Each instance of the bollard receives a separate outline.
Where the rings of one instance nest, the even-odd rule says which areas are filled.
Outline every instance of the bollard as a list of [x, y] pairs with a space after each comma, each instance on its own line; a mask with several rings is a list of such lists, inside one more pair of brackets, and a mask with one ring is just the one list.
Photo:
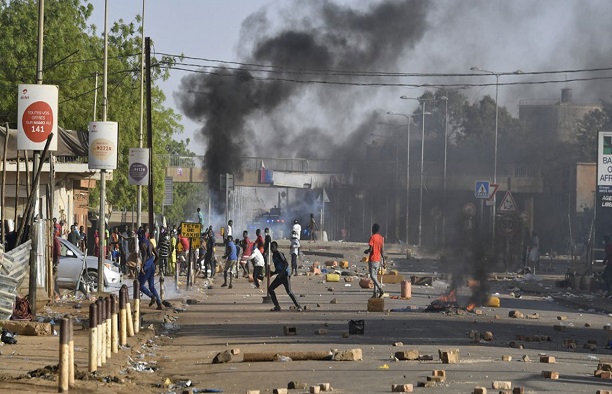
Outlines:
[[119, 340], [118, 321], [117, 297], [115, 294], [111, 294], [110, 298], [111, 306], [111, 348], [113, 353], [118, 353], [118, 344]]
[[97, 303], [94, 302], [89, 305], [89, 326], [90, 330], [89, 353], [89, 372], [95, 372], [97, 369], [97, 348], [98, 344], [97, 325]]
[[106, 352], [106, 308], [104, 299], [100, 297], [99, 299], [100, 301], [99, 309], [100, 313], [100, 325], [101, 329], [99, 333], [101, 338], [101, 344], [100, 346], [101, 352], [102, 366], [106, 364], [107, 357]]
[[97, 314], [96, 320], [97, 324], [97, 351], [98, 359], [97, 361], [98, 367], [102, 367], [102, 358], [104, 350], [102, 342], [102, 332], [103, 328], [102, 319], [102, 301], [99, 297], [96, 301], [97, 309], [96, 308]]
[[58, 390], [59, 393], [67, 392], [69, 388], [69, 355], [68, 324], [68, 320], [64, 318], [60, 318], [59, 349], [59, 367]]
[[139, 332], [140, 328], [140, 287], [138, 279], [135, 279], [133, 283], [133, 288], [134, 310], [134, 333], [136, 334]]
[[121, 346], [125, 346], [127, 343], [127, 325], [126, 318], [127, 320], [126, 309], [126, 300], [124, 286], [123, 285], [119, 293], [119, 314], [120, 312], [119, 319], [119, 334], [120, 342], [119, 342]]
[[126, 305], [126, 315], [127, 331], [127, 335], [128, 337], [132, 337], [134, 336], [134, 332], [133, 321], [131, 310], [131, 305], [129, 301], [129, 293], [127, 287], [125, 291]]
[[68, 314], [65, 317], [68, 323], [68, 341], [69, 357], [68, 361], [69, 365], [68, 370], [68, 383], [69, 387], [75, 387], [75, 381], [74, 358], [74, 343], [73, 322], [72, 315]]
[[106, 339], [105, 337], [106, 343], [106, 357], [107, 359], [111, 358], [112, 352], [112, 346], [111, 348], [112, 338], [111, 329], [112, 325], [111, 302], [110, 297], [105, 297], [104, 302], [106, 317], [106, 333], [105, 331]]

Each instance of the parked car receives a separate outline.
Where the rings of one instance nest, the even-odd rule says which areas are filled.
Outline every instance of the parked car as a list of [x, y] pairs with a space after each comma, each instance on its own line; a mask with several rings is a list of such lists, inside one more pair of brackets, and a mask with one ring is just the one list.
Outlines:
[[[81, 273], [83, 274], [78, 289], [84, 293], [93, 292], [98, 291], [98, 257], [94, 256], [84, 256], [80, 249], [65, 239], [60, 238], [61, 249], [60, 250], [60, 262], [58, 266], [58, 284], [60, 288], [65, 288], [73, 290], [77, 289]], [[119, 284], [123, 280], [118, 266], [110, 260], [104, 259], [104, 283], [105, 287], [113, 284]]]

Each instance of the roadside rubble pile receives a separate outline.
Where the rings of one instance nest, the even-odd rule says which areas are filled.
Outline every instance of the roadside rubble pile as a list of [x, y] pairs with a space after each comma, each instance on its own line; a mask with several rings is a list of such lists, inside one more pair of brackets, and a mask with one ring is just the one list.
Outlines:
[[[126, 285], [122, 286], [119, 297], [112, 293], [109, 297], [91, 297], [92, 302], [88, 304], [88, 308], [84, 308], [78, 299], [64, 299], [52, 307], [46, 306], [43, 311], [44, 315], [38, 316], [35, 321], [17, 320], [2, 320], [2, 343], [7, 344], [16, 344], [16, 335], [33, 336], [58, 336], [60, 346], [59, 363], [30, 371], [20, 376], [14, 376], [15, 380], [38, 378], [57, 381], [60, 392], [65, 392], [70, 387], [75, 387], [75, 380], [124, 384], [128, 378], [122, 375], [133, 373], [151, 373], [157, 370], [156, 359], [160, 348], [155, 340], [168, 337], [181, 328], [176, 322], [177, 316], [166, 311], [159, 326], [152, 324], [141, 330], [140, 295], [138, 284], [135, 280], [134, 297], [131, 301], [127, 296], [128, 290]], [[127, 350], [127, 358], [119, 360], [119, 375], [114, 375], [110, 370], [104, 371], [97, 369], [109, 363], [112, 355]], [[89, 336], [89, 346], [74, 348], [73, 326], [76, 326], [81, 339], [84, 333]], [[74, 361], [75, 349], [82, 357], [84, 351], [89, 361], [87, 371], [78, 370]], [[126, 338], [136, 336], [136, 344], [129, 344]], [[173, 306], [166, 301], [164, 305], [169, 309]], [[187, 308], [176, 308], [175, 314]], [[154, 335], [157, 328], [161, 334]], [[117, 362], [113, 362], [113, 367], [117, 367]], [[70, 302], [76, 302], [72, 307]], [[140, 341], [144, 342], [138, 347]], [[133, 308], [128, 305], [133, 304]]]

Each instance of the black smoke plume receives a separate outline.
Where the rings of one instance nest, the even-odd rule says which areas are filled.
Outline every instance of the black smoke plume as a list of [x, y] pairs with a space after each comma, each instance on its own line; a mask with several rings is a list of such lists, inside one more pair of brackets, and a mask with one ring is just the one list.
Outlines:
[[[388, 0], [369, 5], [361, 9], [336, 4], [330, 1], [319, 0], [304, 2], [296, 1], [282, 14], [285, 18], [281, 30], [271, 32], [267, 10], [262, 10], [250, 16], [243, 24], [242, 38], [251, 44], [244, 59], [245, 63], [269, 66], [263, 73], [261, 67], [245, 66], [220, 72], [195, 74], [184, 77], [177, 97], [179, 107], [189, 119], [204, 122], [201, 133], [206, 144], [205, 165], [213, 189], [218, 188], [219, 174], [226, 172], [241, 176], [241, 158], [245, 156], [303, 157], [343, 159], [343, 153], [356, 151], [347, 148], [346, 141], [355, 141], [352, 133], [358, 133], [360, 139], [366, 132], [364, 125], [347, 122], [345, 127], [328, 129], [309, 124], [292, 125], [292, 109], [299, 105], [307, 105], [320, 117], [329, 116], [329, 111], [339, 118], [356, 103], [349, 97], [356, 94], [352, 88], [325, 84], [332, 81], [349, 81], [348, 72], [378, 69], [395, 70], [399, 59], [420, 40], [427, 28], [426, 17], [429, 3], [424, 1]], [[363, 123], [369, 127], [375, 124], [373, 116], [365, 116]], [[335, 75], [332, 70], [342, 71], [343, 75]], [[316, 80], [318, 84], [304, 82]], [[368, 98], [361, 92], [359, 97]]]

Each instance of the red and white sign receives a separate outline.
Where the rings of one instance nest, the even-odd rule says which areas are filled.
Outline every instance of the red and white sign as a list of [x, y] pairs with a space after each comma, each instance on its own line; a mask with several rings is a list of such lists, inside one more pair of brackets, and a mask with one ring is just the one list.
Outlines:
[[98, 122], [89, 122], [89, 152], [88, 169], [93, 169], [114, 170], [117, 166], [117, 152], [118, 130], [118, 122], [100, 121]]
[[498, 212], [501, 213], [514, 213], [518, 212], [518, 207], [511, 192], [507, 191], [502, 200], [498, 208]]
[[53, 132], [54, 136], [49, 146], [50, 151], [57, 151], [58, 101], [58, 86], [52, 85], [20, 84], [18, 87], [18, 127], [17, 150], [43, 150], [49, 135]]

